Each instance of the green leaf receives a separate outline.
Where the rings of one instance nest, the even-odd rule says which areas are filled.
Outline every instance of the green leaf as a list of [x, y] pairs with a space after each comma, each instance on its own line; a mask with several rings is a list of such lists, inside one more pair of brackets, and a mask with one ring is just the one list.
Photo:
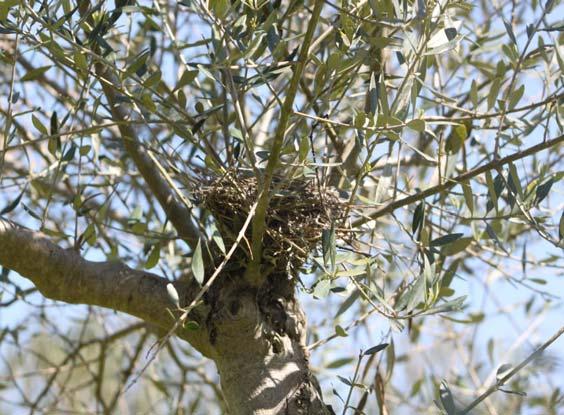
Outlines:
[[138, 223], [133, 223], [131, 226], [131, 231], [136, 234], [138, 235], [142, 235], [146, 232], [147, 228], [147, 224], [142, 222], [136, 222]]
[[1, 216], [14, 210], [17, 206], [21, 200], [23, 195], [26, 190], [26, 188], [24, 188], [18, 196], [11, 202], [6, 205], [0, 212], [0, 216]]
[[456, 415], [456, 406], [454, 402], [453, 396], [446, 381], [442, 380], [440, 385], [439, 390], [440, 399], [443, 407], [447, 413], [447, 415]]
[[560, 240], [563, 240], [564, 238], [564, 212], [562, 212], [562, 213], [559, 224], [559, 236]]
[[195, 80], [199, 72], [198, 70], [185, 70], [179, 80], [175, 88], [175, 91], [181, 88], [182, 88], [190, 83]]
[[536, 188], [535, 197], [535, 205], [537, 205], [541, 203], [548, 195], [552, 186], [554, 183], [554, 179], [552, 176], [550, 179], [541, 185], [540, 185]]
[[183, 90], [181, 89], [179, 89], [177, 93], [177, 98], [180, 108], [184, 109], [185, 107], [186, 109], [187, 99], [187, 98]]
[[158, 243], [154, 245], [149, 254], [147, 260], [145, 264], [145, 269], [150, 269], [154, 267], [158, 264], [160, 257], [160, 251], [161, 247], [159, 243]]
[[466, 204], [471, 214], [473, 214], [474, 208], [474, 202], [473, 198], [472, 189], [469, 181], [466, 181], [461, 183], [462, 188], [465, 201]]
[[350, 308], [356, 301], [359, 298], [360, 294], [359, 289], [355, 289], [346, 300], [342, 303], [337, 312], [335, 315], [335, 319], [336, 318], [342, 314]]
[[529, 278], [528, 280], [537, 284], [542, 285], [546, 285], [547, 283], [548, 282], [544, 279], [538, 278]]
[[426, 277], [424, 273], [421, 273], [409, 287], [408, 287], [406, 292], [401, 296], [396, 305], [396, 309], [401, 310], [404, 308], [407, 313], [411, 311], [419, 304], [425, 302], [426, 292], [427, 288]]
[[95, 243], [97, 238], [96, 230], [94, 224], [90, 223], [87, 227], [81, 236], [81, 240], [82, 240], [88, 243], [88, 245], [93, 246], [94, 246]]
[[[436, 273], [436, 264], [434, 263], [430, 263], [430, 262], [427, 255], [423, 255], [424, 263], [424, 268], [423, 272], [427, 286], [431, 286], [435, 285]], [[425, 291], [425, 302], [427, 298], [427, 291]]]
[[455, 154], [461, 149], [466, 139], [468, 138], [469, 134], [467, 127], [463, 124], [459, 124], [453, 127], [451, 134], [447, 137], [445, 148], [447, 152]]
[[146, 63], [148, 59], [150, 56], [150, 52], [148, 51], [144, 51], [139, 54], [127, 68], [123, 74], [122, 73], [122, 78], [125, 79], [129, 77], [140, 70]]
[[420, 132], [424, 132], [425, 130], [426, 124], [424, 120], [420, 119], [415, 119], [413, 120], [412, 120], [407, 123], [407, 127], [415, 131]]
[[38, 118], [34, 115], [32, 115], [32, 123], [37, 130], [42, 134], [48, 135], [49, 134], [47, 129]]
[[51, 135], [55, 135], [58, 134], [59, 129], [57, 113], [58, 112], [54, 111], [50, 119], [50, 133]]
[[176, 289], [172, 283], [167, 283], [166, 287], [167, 293], [168, 296], [171, 301], [176, 307], [176, 308], [180, 308], [179, 297], [179, 295]]
[[514, 367], [510, 364], [504, 364], [500, 365], [496, 372], [496, 381], [500, 381], [506, 376], [510, 373], [513, 368]]
[[214, 225], [212, 228], [213, 229], [212, 234], [212, 239], [217, 246], [224, 255], [226, 254], [226, 250], [224, 242], [222, 237], [219, 231]]
[[501, 85], [502, 82], [500, 78], [495, 78], [492, 83], [487, 99], [487, 109], [490, 110], [494, 105], [496, 101]]
[[80, 50], [75, 50], [75, 51], [73, 55], [74, 62], [78, 69], [83, 72], [86, 73], [88, 69], [88, 65], [86, 57]]
[[5, 0], [1, 2], [0, 3], [0, 21], [2, 21], [6, 20], [10, 9], [20, 4], [20, 0]]
[[474, 108], [474, 110], [476, 110], [478, 106], [479, 100], [478, 95], [478, 91], [477, 84], [475, 80], [472, 80], [470, 92], [470, 98]]
[[57, 153], [60, 152], [61, 148], [61, 141], [60, 136], [50, 136], [48, 142], [48, 149], [50, 153], [54, 156], [57, 156]]
[[353, 124], [356, 128], [361, 129], [365, 127], [365, 123], [367, 119], [367, 117], [365, 113], [364, 112], [360, 112], [355, 116]]
[[519, 88], [512, 92], [509, 98], [509, 104], [508, 109], [510, 110], [514, 109], [523, 96], [525, 91], [525, 86], [521, 85]]
[[496, 177], [495, 180], [493, 179], [490, 171], [486, 171], [486, 181], [488, 189], [489, 198], [485, 208], [487, 213], [495, 207], [496, 213], [498, 210], [498, 199], [502, 192], [504, 187], [503, 177], [499, 173]]
[[506, 252], [501, 243], [493, 227], [488, 223], [486, 223], [486, 233], [490, 239], [493, 239], [504, 252]]
[[435, 239], [431, 241], [429, 245], [432, 246], [440, 246], [448, 244], [460, 238], [465, 234], [462, 233], [455, 233], [446, 235], [443, 236]]
[[503, 22], [507, 32], [510, 38], [514, 45], [517, 45], [517, 41], [511, 25], [511, 23], [507, 22], [504, 17], [503, 20]]
[[389, 343], [383, 343], [372, 347], [368, 349], [364, 352], [364, 355], [371, 355], [379, 352], [383, 350], [389, 346]]
[[463, 251], [471, 244], [474, 239], [473, 237], [465, 237], [457, 240], [443, 247], [441, 251], [441, 255], [445, 256], [449, 256], [457, 254]]
[[334, 369], [339, 368], [348, 364], [352, 362], [354, 360], [351, 358], [340, 358], [342, 359], [338, 359], [332, 362], [325, 367], [328, 369]]
[[461, 324], [477, 324], [482, 322], [485, 318], [485, 317], [484, 313], [481, 312], [477, 313], [470, 313], [468, 317], [469, 318], [459, 319], [448, 316], [444, 316], [442, 317], [450, 321]]
[[367, 272], [366, 267], [362, 266], [361, 267], [357, 267], [350, 269], [346, 269], [342, 271], [339, 271], [335, 274], [339, 277], [353, 277], [365, 274]]
[[229, 11], [230, 7], [230, 1], [228, 0], [215, 0], [211, 2], [210, 3], [210, 8], [217, 18], [221, 19], [225, 17]]
[[325, 278], [317, 283], [314, 288], [313, 295], [314, 297], [319, 299], [327, 297], [330, 291], [331, 285], [331, 281], [327, 278]]
[[72, 160], [76, 151], [77, 147], [74, 143], [75, 142], [71, 142], [70, 147], [64, 154], [62, 158], [62, 161], [66, 161], [67, 162]]
[[339, 375], [337, 375], [338, 378], [341, 382], [350, 387], [354, 386], [353, 385], [349, 380]]
[[255, 52], [257, 52], [263, 43], [264, 37], [265, 39], [266, 33], [262, 31], [260, 32], [255, 32], [255, 35], [247, 47], [244, 51], [243, 56], [244, 58], [248, 58], [252, 57]]
[[40, 77], [52, 67], [52, 65], [47, 65], [49, 66], [46, 66], [35, 68], [26, 73], [21, 79], [22, 82], [31, 81], [38, 79]]
[[[464, 301], [466, 300], [467, 296], [456, 297], [455, 299], [441, 304], [424, 311], [420, 316], [431, 315], [435, 314], [452, 312], [461, 310], [464, 305]], [[447, 318], [447, 316], [443, 316], [443, 318]]]
[[198, 330], [200, 329], [200, 325], [197, 321], [189, 320], [184, 323], [183, 326], [185, 328], [188, 330], [193, 331]]
[[201, 245], [201, 240], [199, 240], [196, 248], [193, 253], [191, 267], [194, 277], [201, 285], [204, 279], [204, 264]]
[[509, 172], [508, 179], [508, 186], [511, 188], [512, 192], [517, 194], [522, 197], [523, 197], [523, 190], [520, 179], [518, 174], [517, 169], [513, 163], [509, 163], [508, 168]]
[[459, 265], [461, 261], [459, 260], [454, 260], [445, 272], [441, 280], [441, 287], [449, 287], [452, 281], [453, 280]]
[[149, 76], [143, 83], [143, 85], [147, 88], [151, 88], [158, 84], [160, 81], [162, 76], [162, 72], [158, 69], [149, 75]]
[[424, 206], [425, 206], [423, 202], [420, 202], [416, 207], [414, 211], [412, 222], [412, 232], [414, 235], [423, 222], [424, 214]]
[[310, 150], [310, 140], [308, 136], [304, 135], [301, 139], [299, 145], [299, 160], [300, 162], [304, 162], [307, 158]]
[[338, 325], [336, 325], [335, 328], [335, 333], [340, 337], [348, 337], [348, 333], [347, 332], [342, 326]]
[[336, 239], [334, 225], [332, 224], [330, 229], [324, 229], [322, 232], [322, 249], [325, 267], [328, 264], [330, 264], [332, 269], [336, 268], [335, 267], [336, 257]]

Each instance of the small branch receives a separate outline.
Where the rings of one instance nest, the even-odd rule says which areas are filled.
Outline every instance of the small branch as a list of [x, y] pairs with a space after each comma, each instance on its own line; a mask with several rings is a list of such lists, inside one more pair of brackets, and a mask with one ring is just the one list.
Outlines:
[[512, 377], [536, 358], [553, 343], [564, 333], [564, 326], [562, 326], [556, 333], [538, 348], [517, 366], [504, 376], [496, 381], [496, 383], [490, 387], [463, 410], [457, 414], [460, 415], [465, 415], [470, 413], [470, 411], [484, 400], [490, 395], [495, 392]]
[[[356, 126], [350, 122], [343, 122], [334, 120], [317, 115], [313, 115], [298, 111], [294, 111], [294, 114], [303, 118], [311, 119], [324, 124], [347, 128], [373, 132], [400, 131], [407, 126], [407, 122], [382, 127], [370, 126]], [[478, 113], [456, 117], [453, 114], [458, 110], [452, 109], [449, 113], [453, 115], [440, 116], [430, 116], [419, 118], [429, 124], [436, 124], [445, 125], [445, 123], [451, 124], [464, 122], [491, 119], [502, 116], [502, 112]], [[536, 102], [506, 111], [505, 114], [518, 113], [535, 109], [559, 101], [564, 98], [564, 93], [555, 93], [542, 101]]]
[[[42, 295], [53, 300], [63, 301], [67, 303], [95, 305], [123, 312], [139, 318], [149, 323], [167, 330], [174, 326], [175, 321], [166, 310], [174, 308], [166, 290], [167, 280], [154, 274], [132, 269], [119, 262], [94, 262], [86, 260], [74, 249], [64, 249], [53, 243], [43, 234], [25, 229], [5, 220], [0, 219], [0, 265], [15, 271], [33, 282]], [[178, 331], [178, 336], [188, 341], [202, 353], [209, 355], [208, 337], [196, 331]], [[173, 283], [180, 296], [181, 304], [190, 304], [198, 290], [194, 282], [178, 281]]]
[[370, 221], [391, 213], [399, 208], [413, 204], [428, 197], [447, 190], [455, 186], [460, 183], [475, 177], [488, 171], [499, 168], [505, 165], [547, 149], [558, 145], [564, 141], [564, 134], [553, 139], [548, 140], [526, 149], [503, 158], [492, 161], [453, 178], [441, 184], [429, 188], [423, 191], [401, 199], [391, 203], [375, 211], [371, 214], [354, 222], [352, 226], [356, 228]]
[[[191, 204], [181, 198], [180, 192], [175, 192], [173, 183], [168, 182], [163, 174], [162, 168], [149, 151], [143, 151], [137, 140], [139, 133], [128, 123], [119, 123], [118, 127], [126, 150], [133, 160], [137, 168], [145, 180], [151, 191], [159, 202], [168, 218], [182, 238], [186, 240], [190, 247], [196, 248], [199, 238], [199, 231], [191, 220]], [[102, 64], [98, 64], [96, 70], [111, 111], [113, 120], [126, 121], [129, 117], [127, 110], [123, 104], [118, 104], [119, 100], [114, 86], [119, 84], [116, 76], [103, 68]]]

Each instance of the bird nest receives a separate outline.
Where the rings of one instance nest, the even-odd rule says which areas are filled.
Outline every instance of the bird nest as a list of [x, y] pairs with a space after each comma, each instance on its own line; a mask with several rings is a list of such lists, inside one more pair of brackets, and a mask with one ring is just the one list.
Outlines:
[[[266, 216], [266, 228], [263, 240], [263, 251], [262, 258], [263, 272], [288, 272], [292, 275], [296, 275], [312, 251], [316, 247], [322, 236], [323, 230], [329, 229], [343, 217], [345, 204], [334, 191], [320, 190], [313, 179], [301, 177], [296, 179], [290, 179], [286, 177], [274, 176], [271, 186], [271, 196]], [[220, 176], [208, 175], [202, 178], [198, 187], [192, 191], [200, 205], [212, 214], [227, 249], [234, 244], [248, 216], [252, 206], [258, 198], [258, 186], [256, 177], [249, 171], [235, 171], [231, 170]], [[251, 226], [249, 226], [235, 254], [241, 265], [246, 264], [251, 257]]]

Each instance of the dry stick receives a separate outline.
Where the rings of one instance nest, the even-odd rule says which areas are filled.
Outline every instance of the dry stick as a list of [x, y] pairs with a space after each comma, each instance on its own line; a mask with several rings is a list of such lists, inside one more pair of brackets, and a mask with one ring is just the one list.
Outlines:
[[564, 333], [564, 326], [562, 326], [555, 334], [538, 348], [517, 366], [504, 376], [496, 381], [496, 383], [490, 387], [463, 410], [456, 415], [467, 415], [475, 407], [494, 392], [498, 390], [500, 386], [504, 385], [507, 381], [537, 357]]
[[499, 168], [507, 164], [534, 154], [552, 147], [564, 142], [564, 135], [543, 142], [519, 152], [510, 155], [490, 162], [466, 172], [443, 183], [429, 188], [423, 191], [401, 199], [391, 203], [381, 208], [364, 218], [360, 219], [353, 223], [353, 229], [370, 221], [391, 213], [398, 208], [410, 205], [427, 197], [447, 190], [465, 181], [475, 177], [490, 170]]
[[316, 0], [304, 39], [302, 43], [298, 61], [282, 108], [279, 122], [276, 131], [268, 163], [265, 170], [264, 181], [262, 184], [258, 200], [256, 215], [253, 221], [252, 234], [252, 247], [253, 259], [247, 268], [246, 277], [253, 285], [258, 286], [262, 281], [260, 273], [260, 268], [262, 253], [262, 239], [265, 231], [266, 223], [266, 213], [269, 202], [270, 185], [274, 174], [275, 169], [278, 163], [284, 140], [287, 125], [291, 114], [293, 113], [292, 108], [302, 74], [309, 56], [310, 46], [324, 3], [324, 0]]
[[246, 219], [234, 243], [223, 259], [221, 263], [206, 283], [204, 284], [199, 292], [189, 305], [185, 308], [181, 309], [183, 312], [169, 331], [159, 341], [156, 349], [151, 357], [137, 375], [125, 389], [124, 393], [132, 387], [136, 383], [137, 379], [141, 376], [156, 357], [159, 352], [179, 327], [187, 318], [189, 314], [209, 289], [225, 266], [242, 240], [251, 221], [254, 216], [257, 205], [256, 201], [252, 206]]

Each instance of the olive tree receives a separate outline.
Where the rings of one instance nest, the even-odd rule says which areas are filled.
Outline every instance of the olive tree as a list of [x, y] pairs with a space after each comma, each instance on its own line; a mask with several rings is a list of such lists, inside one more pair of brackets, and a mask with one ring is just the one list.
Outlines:
[[563, 406], [562, 385], [553, 373], [559, 355], [548, 348], [564, 331], [559, 325], [564, 227], [561, 192], [564, 48], [557, 2], [393, 0], [274, 0], [34, 1], [8, 0], [0, 3], [1, 116], [0, 195], [1, 334], [0, 407], [12, 413], [197, 413], [266, 414], [525, 413], [536, 408], [555, 415]]

